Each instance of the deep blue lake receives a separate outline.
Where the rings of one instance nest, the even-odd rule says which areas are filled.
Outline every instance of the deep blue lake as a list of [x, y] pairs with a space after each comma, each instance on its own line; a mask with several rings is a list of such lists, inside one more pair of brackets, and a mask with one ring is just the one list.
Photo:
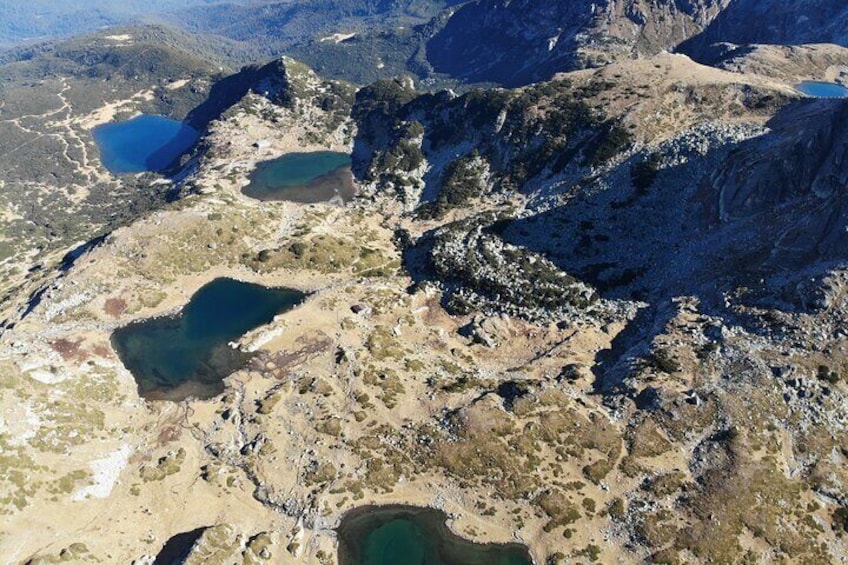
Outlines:
[[354, 195], [355, 190], [350, 169], [352, 159], [348, 154], [335, 152], [289, 153], [277, 159], [260, 163], [250, 177], [250, 184], [243, 189], [243, 193], [249, 197], [264, 201], [281, 200], [303, 203], [311, 203], [324, 202], [338, 197], [345, 201], [350, 200]]
[[848, 88], [834, 83], [809, 81], [803, 82], [796, 86], [798, 90], [809, 96], [821, 98], [848, 98]]
[[112, 343], [121, 360], [137, 381], [140, 395], [149, 399], [181, 400], [189, 396], [209, 398], [224, 391], [223, 379], [246, 364], [252, 356], [227, 345], [253, 329], [270, 322], [276, 315], [299, 304], [306, 297], [302, 292], [281, 288], [269, 288], [222, 277], [210, 282], [195, 293], [182, 311], [177, 315], [140, 321], [118, 329], [113, 333]]
[[181, 122], [159, 116], [143, 115], [124, 122], [104, 124], [93, 129], [92, 134], [99, 148], [103, 165], [113, 174], [124, 174], [144, 172], [159, 172], [165, 169], [184, 153], [192, 147], [199, 137], [199, 133], [193, 128]]
[[454, 535], [445, 524], [447, 517], [443, 512], [434, 509], [405, 506], [373, 506], [353, 510], [344, 516], [338, 529], [339, 547], [339, 565], [531, 565], [532, 560], [526, 547], [518, 544], [477, 544]]

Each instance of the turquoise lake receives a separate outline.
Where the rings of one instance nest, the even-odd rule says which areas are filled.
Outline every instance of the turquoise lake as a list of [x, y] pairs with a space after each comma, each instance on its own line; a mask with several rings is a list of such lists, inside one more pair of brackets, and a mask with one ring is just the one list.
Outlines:
[[447, 515], [435, 509], [404, 506], [380, 506], [356, 509], [345, 515], [338, 529], [339, 545], [339, 565], [532, 565], [532, 560], [526, 547], [518, 544], [477, 544], [454, 535], [446, 525]]
[[354, 196], [355, 190], [350, 169], [352, 159], [348, 154], [335, 152], [313, 152], [288, 154], [275, 160], [259, 163], [256, 169], [250, 176], [250, 184], [243, 189], [243, 193], [249, 197], [264, 201], [289, 201], [303, 203], [325, 202], [337, 197], [347, 202]]
[[144, 172], [161, 172], [192, 147], [199, 137], [199, 132], [182, 122], [158, 116], [143, 115], [124, 122], [104, 124], [93, 129], [92, 134], [99, 148], [103, 165], [113, 174], [126, 174]]
[[848, 98], [848, 88], [834, 83], [809, 81], [803, 82], [796, 86], [798, 90], [809, 96], [821, 98]]
[[182, 311], [177, 315], [140, 321], [118, 329], [113, 333], [112, 343], [123, 363], [136, 379], [141, 396], [150, 399], [181, 400], [189, 396], [209, 398], [224, 391], [223, 378], [246, 365], [252, 355], [232, 348], [228, 343], [239, 338], [251, 330], [270, 322], [278, 314], [294, 307], [304, 299], [304, 293], [284, 288], [267, 288], [259, 285], [223, 278], [214, 280], [196, 292]]

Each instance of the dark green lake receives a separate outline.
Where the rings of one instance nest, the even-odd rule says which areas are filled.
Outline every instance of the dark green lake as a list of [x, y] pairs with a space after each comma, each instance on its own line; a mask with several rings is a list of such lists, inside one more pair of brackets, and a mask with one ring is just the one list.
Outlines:
[[226, 278], [214, 280], [197, 291], [182, 311], [177, 315], [140, 321], [118, 329], [112, 335], [112, 343], [123, 363], [136, 379], [141, 396], [150, 399], [181, 400], [189, 396], [208, 398], [224, 391], [223, 379], [246, 364], [252, 355], [230, 347], [228, 343], [239, 338], [251, 330], [270, 322], [278, 314], [294, 307], [304, 299], [305, 294], [290, 289], [270, 288]]
[[339, 565], [532, 565], [532, 559], [527, 548], [519, 544], [477, 544], [454, 535], [446, 525], [447, 516], [442, 512], [434, 509], [405, 506], [373, 506], [353, 510], [344, 516], [338, 529], [339, 547]]
[[289, 201], [303, 203], [315, 203], [340, 198], [344, 201], [349, 201], [355, 193], [351, 171], [351, 158], [348, 154], [335, 152], [290, 153], [274, 160], [260, 163], [249, 178], [250, 184], [243, 189], [243, 193], [249, 197], [264, 201]]
[[192, 147], [199, 137], [199, 133], [193, 128], [181, 122], [159, 116], [143, 115], [124, 122], [104, 124], [93, 129], [92, 134], [99, 148], [102, 163], [113, 174], [126, 174], [150, 171], [161, 172]]

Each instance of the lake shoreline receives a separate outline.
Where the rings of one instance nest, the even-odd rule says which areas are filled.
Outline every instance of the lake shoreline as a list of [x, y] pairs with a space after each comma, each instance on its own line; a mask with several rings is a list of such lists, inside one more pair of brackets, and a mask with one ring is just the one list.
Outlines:
[[224, 277], [214, 279], [195, 292], [184, 307], [176, 314], [137, 320], [114, 330], [110, 340], [121, 361], [136, 380], [140, 396], [148, 400], [165, 400], [180, 401], [190, 397], [205, 399], [214, 397], [226, 391], [225, 378], [246, 366], [255, 355], [230, 345], [235, 340], [271, 322], [276, 316], [299, 306], [308, 295], [286, 287], [270, 287]]
[[101, 165], [111, 173], [118, 176], [148, 172], [164, 172], [176, 163], [180, 157], [191, 149], [200, 137], [200, 132], [183, 122], [160, 116], [142, 114], [126, 121], [101, 124], [90, 130], [99, 152]]
[[[385, 528], [412, 525], [413, 532], [426, 534], [416, 541], [432, 544], [426, 549], [434, 554], [430, 558], [447, 559], [446, 565], [473, 565], [485, 563], [501, 563], [505, 565], [532, 564], [533, 559], [528, 546], [514, 542], [502, 543], [489, 542], [485, 543], [475, 542], [451, 529], [452, 516], [440, 509], [429, 506], [419, 506], [395, 503], [386, 505], [370, 504], [351, 509], [343, 514], [336, 530], [338, 539], [338, 565], [382, 565], [385, 561], [373, 562], [367, 559], [369, 549], [374, 550], [375, 539]], [[399, 542], [397, 536], [390, 536], [386, 549]], [[411, 550], [419, 548], [412, 545]], [[384, 555], [382, 549], [379, 554]]]
[[339, 199], [344, 203], [353, 199], [357, 191], [353, 176], [349, 155], [345, 153], [324, 151], [308, 153], [287, 153], [276, 159], [260, 162], [249, 176], [249, 184], [240, 189], [243, 195], [262, 202], [285, 201], [303, 204], [313, 204], [331, 202]]

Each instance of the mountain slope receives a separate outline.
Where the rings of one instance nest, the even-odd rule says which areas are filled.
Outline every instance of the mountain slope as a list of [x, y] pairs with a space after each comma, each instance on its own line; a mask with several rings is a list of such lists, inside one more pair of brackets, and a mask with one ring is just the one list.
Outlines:
[[[848, 100], [808, 99], [791, 85], [808, 78], [836, 80], [844, 71], [845, 51], [835, 46], [720, 45], [718, 68], [661, 50], [699, 32], [736, 3], [675, 1], [583, 3], [477, 1], [413, 30], [327, 38], [325, 55], [360, 54], [350, 65], [372, 65], [385, 54], [365, 51], [405, 43], [389, 62], [398, 70], [404, 57], [426, 77], [427, 62], [414, 43], [435, 33], [437, 52], [471, 55], [450, 72], [466, 80], [488, 79], [527, 87], [425, 91], [408, 78], [378, 81], [361, 88], [326, 79], [287, 57], [219, 77], [211, 64], [196, 67], [203, 42], [185, 42], [162, 31], [103, 35], [22, 56], [0, 69], [10, 78], [0, 109], [0, 155], [12, 181], [2, 184], [9, 241], [29, 224], [45, 228], [34, 249], [21, 237], [9, 255], [0, 346], [0, 474], [0, 505], [4, 526], [0, 553], [15, 562], [156, 562], [178, 541], [190, 539], [187, 562], [332, 564], [339, 551], [337, 527], [351, 509], [396, 502], [439, 508], [451, 516], [450, 530], [477, 542], [522, 542], [538, 563], [832, 563], [848, 555], [848, 199]], [[305, 292], [304, 301], [228, 345], [253, 357], [223, 381], [224, 394], [199, 400], [200, 383], [189, 381], [145, 399], [111, 341], [116, 328], [180, 312], [197, 289], [220, 277]], [[91, 125], [140, 110], [182, 117], [205, 132], [179, 179], [106, 177], [84, 136]], [[350, 152], [358, 198], [308, 204], [250, 199], [242, 190], [260, 164], [291, 152]], [[110, 233], [59, 258], [69, 247], [62, 220], [92, 220], [71, 233]], [[144, 207], [130, 197], [151, 196]]]
[[459, 8], [427, 44], [427, 57], [436, 70], [471, 81], [482, 82], [488, 81], [513, 86], [550, 78], [556, 72], [600, 65], [610, 61], [642, 54], [649, 55], [671, 48], [701, 31], [729, 2], [676, 0], [672, 2], [659, 0], [617, 2], [580, 0], [571, 2], [477, 0]]
[[710, 45], [716, 43], [797, 45], [809, 43], [832, 43], [848, 47], [848, 8], [841, 2], [830, 0], [804, 0], [792, 2], [777, 0], [736, 0], [728, 5], [702, 32], [681, 45], [681, 50], [700, 60], [710, 60]]
[[4, 292], [24, 301], [27, 297], [12, 289], [26, 278], [39, 278], [26, 270], [35, 265], [59, 261], [70, 248], [92, 239], [166, 202], [169, 184], [152, 184], [156, 177], [114, 177], [102, 167], [90, 129], [117, 117], [142, 112], [182, 118], [207, 98], [212, 82], [218, 78], [221, 67], [213, 63], [217, 54], [205, 50], [203, 41], [176, 30], [158, 28], [127, 28], [31, 48], [21, 48], [7, 54], [8, 59], [0, 68], [0, 166], [3, 171], [0, 187], [0, 207], [5, 211], [0, 238], [3, 258]]
[[[705, 68], [679, 55], [662, 55], [646, 61], [626, 61], [598, 70], [560, 75], [559, 80], [517, 90], [416, 96], [398, 84], [360, 92], [359, 115], [363, 160], [360, 173], [369, 190], [402, 200], [411, 210], [403, 236], [405, 265], [422, 289], [437, 284], [446, 309], [465, 323], [460, 332], [494, 352], [510, 339], [500, 320], [520, 318], [575, 327], [575, 336], [586, 335], [581, 319], [623, 328], [590, 362], [563, 366], [558, 386], [590, 386], [628, 427], [626, 453], [583, 470], [614, 490], [627, 482], [609, 529], [657, 562], [674, 562], [695, 554], [695, 563], [723, 562], [745, 553], [752, 527], [758, 548], [751, 560], [788, 559], [828, 562], [845, 550], [839, 535], [847, 482], [827, 454], [846, 437], [843, 415], [846, 311], [845, 184], [845, 101], [802, 100], [781, 82]], [[633, 138], [593, 158], [592, 132], [603, 132], [607, 122], [633, 126]], [[563, 120], [554, 112], [573, 109], [572, 92], [578, 107], [607, 111], [603, 120]], [[532, 156], [547, 143], [559, 144], [546, 161]], [[508, 182], [516, 169], [529, 174], [516, 183]], [[575, 287], [583, 289], [585, 301], [573, 301]], [[434, 217], [430, 204], [447, 203]], [[711, 527], [713, 516], [724, 526]]]
[[[4, 410], [28, 406], [40, 419], [18, 419], [15, 471], [38, 479], [6, 500], [12, 531], [28, 531], [45, 520], [65, 524], [71, 503], [88, 526], [66, 529], [49, 544], [30, 542], [12, 548], [22, 560], [83, 550], [129, 561], [159, 550], [171, 536], [210, 527], [192, 558], [216, 554], [234, 562], [253, 559], [254, 539], [277, 561], [322, 562], [337, 549], [333, 526], [349, 508], [396, 499], [455, 512], [459, 532], [479, 541], [524, 540], [539, 561], [556, 563], [592, 555], [605, 562], [671, 561], [726, 562], [747, 551], [751, 560], [831, 561], [845, 551], [841, 514], [847, 500], [844, 460], [846, 388], [844, 251], [837, 245], [812, 254], [809, 242], [775, 237], [785, 227], [808, 228], [822, 209], [840, 210], [841, 195], [809, 189], [838, 187], [844, 174], [842, 102], [810, 102], [780, 81], [703, 67], [680, 55], [663, 55], [565, 75], [524, 89], [421, 93], [407, 81], [382, 81], [358, 91], [324, 80], [289, 59], [247, 70], [226, 84], [221, 101], [239, 99], [210, 124], [185, 200], [118, 230], [53, 280], [23, 320], [0, 336], [0, 357], [13, 377], [0, 382]], [[108, 344], [113, 328], [175, 310], [201, 285], [220, 275], [313, 292], [305, 303], [244, 338], [243, 347], [257, 352], [254, 364], [227, 379], [227, 393], [205, 401], [140, 402], [133, 380]], [[255, 164], [287, 152], [319, 149], [352, 150], [362, 198], [346, 206], [253, 201], [240, 192]], [[89, 469], [109, 455], [119, 475], [106, 499], [68, 501], [90, 481]], [[54, 495], [53, 449], [63, 452], [64, 495]], [[61, 392], [54, 404], [27, 403], [33, 386]], [[108, 540], [96, 531], [104, 520], [121, 525]], [[773, 164], [752, 160], [759, 152], [782, 158]], [[171, 511], [172, 521], [160, 517], [171, 505], [203, 511]], [[768, 257], [775, 248], [788, 256], [774, 265]], [[59, 433], [70, 413], [72, 434]], [[132, 514], [140, 502], [152, 512]], [[143, 529], [155, 542], [138, 542]]]

